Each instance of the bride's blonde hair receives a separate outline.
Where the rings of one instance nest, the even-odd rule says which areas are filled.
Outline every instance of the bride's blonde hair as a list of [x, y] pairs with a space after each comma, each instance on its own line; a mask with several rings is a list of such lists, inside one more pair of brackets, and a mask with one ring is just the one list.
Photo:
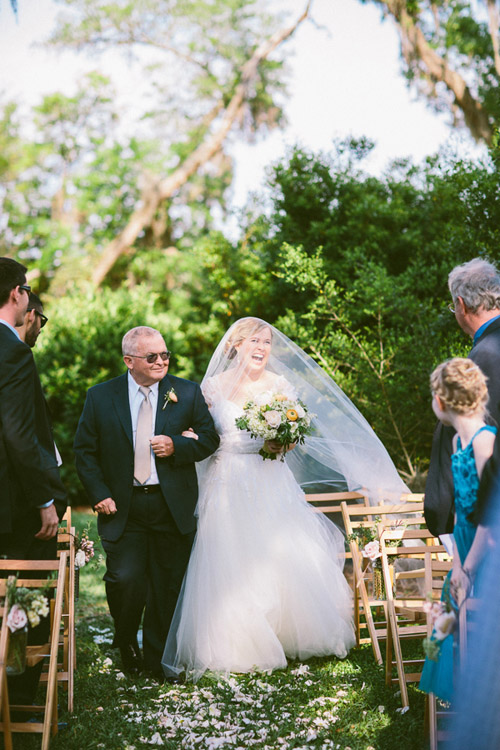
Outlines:
[[237, 346], [243, 342], [243, 341], [264, 328], [270, 328], [269, 324], [259, 318], [247, 317], [236, 322], [230, 331], [230, 334], [225, 343], [225, 352], [228, 358], [231, 359], [235, 357], [237, 352]]
[[470, 359], [457, 357], [441, 363], [432, 373], [430, 377], [431, 390], [433, 394], [437, 395], [446, 407], [458, 414], [465, 414], [486, 413], [486, 404], [488, 400], [487, 379], [479, 367]]

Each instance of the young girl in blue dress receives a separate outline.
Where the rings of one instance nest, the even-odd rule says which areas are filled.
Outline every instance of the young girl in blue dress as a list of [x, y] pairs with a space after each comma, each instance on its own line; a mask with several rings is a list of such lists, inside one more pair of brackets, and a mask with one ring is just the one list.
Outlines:
[[[448, 601], [456, 615], [458, 615], [457, 600], [469, 594], [488, 540], [488, 532], [485, 526], [474, 524], [474, 515], [480, 479], [485, 464], [492, 454], [496, 428], [485, 423], [488, 394], [485, 376], [477, 365], [469, 359], [455, 358], [440, 364], [431, 375], [432, 407], [437, 417], [444, 425], [451, 426], [457, 431], [453, 439], [452, 470], [454, 483], [455, 521], [453, 536], [453, 567], [443, 588], [442, 601]], [[439, 645], [436, 658], [426, 658], [419, 687], [426, 692], [433, 693], [441, 699], [448, 702], [452, 701], [454, 676], [453, 671], [455, 630], [439, 641], [435, 630], [431, 639]]]

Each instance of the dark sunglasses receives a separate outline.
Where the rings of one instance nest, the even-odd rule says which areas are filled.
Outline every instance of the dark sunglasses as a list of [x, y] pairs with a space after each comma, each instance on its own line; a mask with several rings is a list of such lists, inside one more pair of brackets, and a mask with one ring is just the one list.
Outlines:
[[30, 312], [32, 310], [39, 316], [40, 320], [40, 327], [43, 328], [48, 321], [48, 318], [43, 314], [36, 309], [34, 308], [28, 308], [26, 312]]
[[19, 285], [19, 289], [22, 290], [26, 291], [29, 294], [31, 291], [31, 286], [25, 284], [23, 285]]
[[170, 351], [165, 351], [158, 353], [151, 353], [147, 355], [135, 355], [129, 354], [125, 356], [145, 359], [150, 364], [154, 364], [159, 356], [163, 361], [167, 361], [171, 358], [172, 354]]

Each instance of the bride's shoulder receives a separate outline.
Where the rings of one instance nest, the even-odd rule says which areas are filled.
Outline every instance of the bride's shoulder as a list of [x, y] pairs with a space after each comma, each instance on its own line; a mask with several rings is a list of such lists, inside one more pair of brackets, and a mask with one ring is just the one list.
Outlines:
[[201, 386], [202, 392], [208, 404], [211, 405], [214, 401], [220, 389], [219, 385], [218, 380], [220, 376], [213, 376], [204, 379]]

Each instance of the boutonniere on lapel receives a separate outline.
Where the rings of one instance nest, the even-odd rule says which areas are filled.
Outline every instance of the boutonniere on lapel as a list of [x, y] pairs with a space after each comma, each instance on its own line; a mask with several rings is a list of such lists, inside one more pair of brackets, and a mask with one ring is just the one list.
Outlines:
[[164, 398], [164, 402], [162, 408], [162, 410], [164, 410], [169, 402], [177, 403], [178, 401], [178, 397], [176, 393], [174, 388], [173, 387], [165, 394]]

